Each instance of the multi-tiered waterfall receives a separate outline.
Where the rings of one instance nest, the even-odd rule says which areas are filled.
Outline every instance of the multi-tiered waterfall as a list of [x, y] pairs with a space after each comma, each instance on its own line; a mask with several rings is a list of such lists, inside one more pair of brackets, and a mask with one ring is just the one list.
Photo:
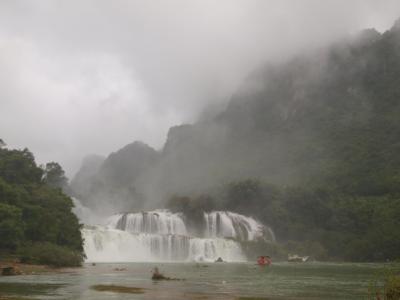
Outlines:
[[[225, 211], [216, 211], [205, 213], [200, 232], [188, 229], [186, 216], [181, 213], [173, 213], [168, 210], [153, 210], [155, 211], [116, 214], [106, 219], [102, 225], [85, 225], [82, 232], [85, 241], [84, 246], [88, 261], [116, 262], [129, 261], [191, 261], [196, 260], [213, 261], [220, 257], [226, 261], [245, 261], [240, 242], [245, 241], [252, 241], [260, 239], [274, 241], [274, 236], [272, 230], [253, 219], [239, 214]], [[75, 201], [75, 212], [82, 221], [95, 220], [86, 208], [82, 207], [79, 202]]]

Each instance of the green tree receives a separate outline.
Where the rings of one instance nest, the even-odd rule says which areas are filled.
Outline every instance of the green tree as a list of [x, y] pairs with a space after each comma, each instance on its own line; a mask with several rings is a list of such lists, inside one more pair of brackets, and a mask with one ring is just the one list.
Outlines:
[[231, 210], [244, 212], [248, 212], [255, 209], [255, 207], [262, 203], [263, 205], [265, 205], [268, 203], [263, 203], [263, 198], [264, 200], [262, 186], [260, 181], [256, 179], [248, 179], [246, 180], [229, 183], [227, 186], [225, 195], [227, 204], [227, 208]]
[[0, 203], [0, 249], [6, 249], [15, 250], [21, 243], [23, 239], [23, 229], [22, 214], [21, 209], [11, 205]]
[[43, 171], [38, 167], [36, 165], [33, 154], [27, 149], [19, 150], [11, 150], [0, 148], [0, 177], [4, 179], [7, 182], [13, 184], [38, 184], [41, 182]]
[[44, 182], [51, 187], [64, 189], [66, 188], [68, 184], [68, 180], [63, 169], [62, 168], [58, 163], [54, 162], [49, 162], [51, 163], [47, 163], [44, 169], [44, 173], [43, 178]]

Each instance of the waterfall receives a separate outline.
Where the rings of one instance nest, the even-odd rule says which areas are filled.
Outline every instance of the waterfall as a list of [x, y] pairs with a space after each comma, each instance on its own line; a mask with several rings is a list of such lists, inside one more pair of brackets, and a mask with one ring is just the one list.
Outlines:
[[182, 218], [182, 214], [172, 213], [167, 210], [156, 210], [147, 212], [118, 214], [111, 217], [107, 223], [108, 226], [112, 228], [128, 231], [132, 233], [174, 234], [181, 235], [187, 235], [187, 232], [185, 224]]
[[[214, 238], [217, 237], [230, 238], [237, 239], [241, 241], [253, 241], [260, 238], [263, 238], [267, 229], [265, 226], [258, 222], [253, 218], [244, 216], [239, 214], [227, 211], [214, 211], [210, 213], [204, 213], [204, 217], [206, 225], [205, 234], [206, 237]], [[269, 239], [273, 241], [276, 239], [273, 236], [269, 236]]]
[[220, 256], [226, 261], [244, 261], [245, 259], [240, 246], [236, 241], [219, 238], [212, 239], [204, 238], [194, 238], [186, 236], [170, 235], [140, 234], [132, 234], [126, 231], [112, 229], [100, 226], [85, 226], [82, 231], [85, 242], [84, 247], [88, 262], [121, 262], [128, 261], [133, 262], [146, 261], [214, 261]]
[[194, 238], [190, 240], [189, 256], [189, 260], [200, 261], [198, 260], [210, 261], [214, 261], [220, 257], [224, 259], [224, 261], [244, 261], [245, 259], [241, 249], [240, 244], [232, 240], [217, 238], [209, 239], [211, 238]]
[[85, 226], [82, 230], [82, 235], [84, 239], [84, 248], [88, 262], [113, 262], [136, 261], [152, 261], [154, 259], [149, 251], [145, 241], [142, 240], [140, 236], [134, 235], [124, 231], [118, 230], [114, 230], [101, 226]]
[[275, 241], [275, 237], [271, 229], [263, 225], [254, 219], [254, 218], [227, 211], [215, 211], [208, 213], [204, 213], [205, 225], [205, 236], [211, 238], [221, 237], [224, 238], [231, 238], [243, 241], [253, 241], [259, 239], [266, 239], [271, 241]]
[[104, 262], [169, 261], [214, 261], [220, 257], [225, 261], [246, 261], [239, 241], [252, 241], [260, 239], [274, 241], [273, 233], [271, 229], [263, 225], [252, 218], [228, 211], [216, 211], [204, 214], [204, 224], [205, 232], [197, 236], [187, 228], [185, 221], [186, 217], [181, 213], [174, 213], [168, 210], [160, 209], [153, 211], [115, 214], [103, 220], [96, 219], [89, 209], [83, 206], [78, 200], [74, 199], [74, 211], [83, 223], [92, 224], [83, 226], [82, 233], [84, 240], [84, 248], [88, 262]]

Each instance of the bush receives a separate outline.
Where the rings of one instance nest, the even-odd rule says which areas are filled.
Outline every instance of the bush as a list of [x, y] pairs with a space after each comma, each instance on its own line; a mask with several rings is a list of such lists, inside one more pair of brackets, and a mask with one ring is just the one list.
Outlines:
[[84, 258], [82, 254], [78, 251], [72, 250], [66, 247], [62, 247], [48, 242], [44, 242], [42, 243], [36, 243], [30, 244], [20, 248], [19, 253], [21, 257], [21, 262], [26, 263], [40, 264], [44, 264], [49, 265], [55, 267], [74, 267], [81, 266]]
[[400, 299], [400, 276], [398, 275], [392, 275], [392, 276], [388, 278], [386, 282], [384, 287], [385, 291], [385, 295], [388, 300], [393, 300]]
[[400, 299], [400, 270], [399, 265], [393, 264], [387, 266], [382, 270], [377, 273], [375, 280], [371, 281], [368, 290], [368, 299], [375, 299], [396, 300]]

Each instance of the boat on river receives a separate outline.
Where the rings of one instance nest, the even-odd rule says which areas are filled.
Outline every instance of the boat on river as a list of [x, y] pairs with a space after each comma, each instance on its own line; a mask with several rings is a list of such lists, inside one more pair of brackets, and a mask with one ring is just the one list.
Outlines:
[[307, 262], [309, 260], [310, 256], [300, 256], [296, 254], [293, 255], [289, 254], [288, 255], [288, 262]]
[[268, 256], [259, 256], [257, 260], [257, 264], [261, 266], [269, 266], [272, 262], [271, 258]]

